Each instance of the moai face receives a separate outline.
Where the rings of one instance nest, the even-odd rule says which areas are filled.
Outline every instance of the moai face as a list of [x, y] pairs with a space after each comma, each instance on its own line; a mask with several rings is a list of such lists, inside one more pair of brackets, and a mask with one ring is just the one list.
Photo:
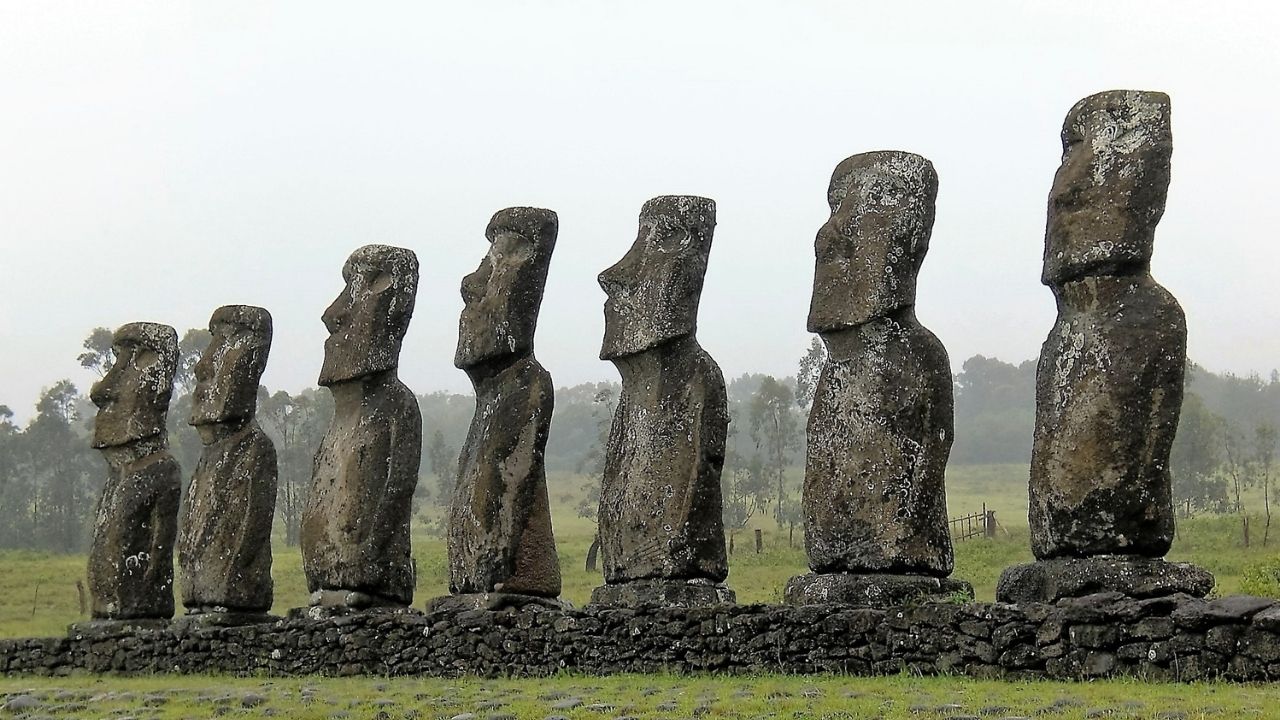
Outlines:
[[918, 155], [894, 150], [858, 154], [839, 163], [833, 174], [827, 195], [832, 215], [819, 231], [815, 243], [816, 267], [808, 326], [809, 332], [823, 332], [851, 328], [915, 303], [916, 277], [927, 249], [934, 218], [938, 179], [931, 162]]
[[162, 324], [140, 322], [123, 325], [114, 333], [112, 347], [116, 360], [106, 375], [91, 387], [90, 398], [99, 409], [94, 426], [93, 448], [105, 448], [123, 445], [160, 434], [166, 429], [165, 419], [171, 397], [177, 362], [177, 334], [173, 328]]
[[544, 291], [548, 269], [558, 230], [558, 216], [551, 210], [518, 207], [501, 210], [492, 217], [485, 234], [491, 246], [478, 269], [464, 278], [461, 285], [464, 308], [460, 318], [458, 341], [454, 362], [456, 367], [467, 368], [508, 355], [526, 355], [532, 352], [538, 314]]
[[321, 317], [330, 334], [325, 344], [325, 356], [319, 379], [319, 385], [328, 386], [397, 367], [402, 341], [413, 312], [418, 278], [418, 262], [415, 254], [407, 249], [381, 245], [368, 245], [354, 251], [344, 265], [343, 274], [346, 286]]
[[1053, 286], [1089, 275], [1109, 275], [1148, 271], [1152, 254], [1155, 228], [1163, 214], [1169, 184], [1172, 147], [1169, 97], [1162, 92], [1108, 91], [1080, 100], [1066, 116], [1062, 133], [1063, 157], [1050, 194], [1042, 282]]
[[627, 254], [617, 263], [600, 274], [598, 280], [607, 297], [605, 305], [605, 332], [600, 358], [607, 360], [634, 354], [656, 347], [672, 339], [693, 334], [696, 330], [697, 312], [715, 224], [715, 203], [711, 199], [693, 196], [661, 196], [648, 201], [641, 210], [637, 237]]
[[193, 404], [190, 425], [199, 426], [249, 419], [255, 415], [259, 382], [266, 366], [272, 338], [272, 317], [264, 308], [242, 305], [219, 307], [210, 318], [209, 327], [212, 339], [194, 368], [196, 383], [192, 396]]

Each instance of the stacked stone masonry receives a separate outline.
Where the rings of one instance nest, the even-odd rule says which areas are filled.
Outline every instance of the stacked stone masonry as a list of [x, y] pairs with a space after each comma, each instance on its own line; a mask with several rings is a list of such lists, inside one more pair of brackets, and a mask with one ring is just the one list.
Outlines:
[[125, 673], [259, 673], [283, 675], [541, 676], [567, 670], [591, 674], [624, 672], [805, 673], [892, 674], [905, 670], [927, 674], [954, 673], [981, 677], [1077, 679], [1118, 675], [1184, 681], [1219, 678], [1244, 682], [1280, 678], [1280, 603], [1243, 595], [1208, 601], [1180, 595], [1138, 601], [1110, 592], [1047, 604], [924, 604], [883, 610], [839, 605], [788, 606], [728, 605], [688, 609], [666, 608], [558, 610], [533, 608], [424, 614], [414, 611], [373, 610], [317, 620], [302, 618], [249, 626], [92, 630], [63, 638], [0, 640], [0, 670], [7, 674], [65, 675], [74, 671]]

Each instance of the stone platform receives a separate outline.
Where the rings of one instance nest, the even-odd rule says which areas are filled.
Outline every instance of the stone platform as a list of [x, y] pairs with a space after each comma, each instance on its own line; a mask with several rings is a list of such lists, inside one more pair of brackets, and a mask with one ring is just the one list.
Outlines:
[[969, 583], [955, 579], [916, 575], [835, 573], [825, 574], [811, 573], [792, 577], [784, 591], [784, 602], [793, 605], [843, 604], [882, 608], [913, 602], [969, 601], [973, 599], [974, 591]]
[[1147, 598], [1182, 593], [1196, 597], [1204, 597], [1213, 589], [1215, 581], [1211, 573], [1194, 565], [1156, 559], [1126, 556], [1098, 556], [1086, 558], [1067, 558], [1044, 560], [1008, 567], [1002, 572], [997, 588], [997, 600], [1004, 602], [1050, 602], [1067, 597], [1077, 597], [1099, 592], [1114, 591], [1133, 598]]
[[835, 605], [672, 608], [556, 610], [537, 608], [439, 613], [370, 611], [320, 619], [292, 618], [269, 624], [177, 630], [164, 624], [134, 627], [99, 625], [93, 632], [53, 638], [0, 640], [0, 674], [65, 675], [71, 673], [214, 673], [284, 675], [544, 676], [566, 671], [587, 674], [668, 672], [731, 673], [963, 674], [978, 677], [1077, 679], [1119, 675], [1185, 681], [1218, 678], [1241, 681], [1280, 680], [1280, 609], [1275, 600], [1244, 596], [1208, 601], [1184, 595], [1138, 600], [1110, 592], [1050, 603], [922, 603], [879, 609]]

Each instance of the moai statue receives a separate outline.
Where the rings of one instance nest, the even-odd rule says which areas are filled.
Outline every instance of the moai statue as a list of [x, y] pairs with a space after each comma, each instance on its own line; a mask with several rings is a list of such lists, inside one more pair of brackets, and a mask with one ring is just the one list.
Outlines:
[[828, 349], [809, 416], [803, 499], [806, 549], [812, 573], [791, 578], [783, 595], [790, 604], [846, 603], [881, 607], [909, 600], [973, 595], [970, 584], [947, 578], [954, 566], [947, 519], [944, 474], [953, 436], [952, 378], [947, 353], [937, 337], [917, 321], [914, 311], [917, 277], [929, 244], [939, 180], [931, 163], [921, 156], [899, 150], [856, 154], [837, 165], [827, 193], [832, 215], [819, 231], [815, 242], [816, 266], [808, 329], [819, 334]]
[[173, 555], [180, 495], [180, 467], [167, 449], [166, 417], [172, 391], [178, 355], [176, 331], [167, 325], [141, 322], [122, 325], [114, 334], [112, 347], [116, 360], [105, 376], [91, 388], [90, 398], [99, 409], [94, 426], [93, 446], [101, 451], [110, 469], [96, 510], [87, 571], [93, 618], [114, 621], [164, 620], [174, 616]]
[[342, 269], [346, 287], [322, 315], [329, 333], [318, 384], [330, 389], [335, 401], [335, 414], [314, 459], [312, 487], [302, 516], [300, 542], [314, 614], [384, 606], [407, 606], [412, 600], [415, 578], [410, 549], [411, 500], [417, 483], [421, 450], [421, 419], [416, 397], [396, 376], [401, 345], [413, 311], [418, 280], [418, 261], [412, 250], [372, 244], [354, 251]]
[[212, 339], [194, 369], [195, 379], [190, 422], [200, 434], [203, 450], [186, 494], [181, 517], [178, 555], [182, 595], [188, 619], [196, 623], [233, 624], [273, 620], [267, 613], [273, 601], [271, 534], [277, 487], [276, 447], [255, 421], [259, 381], [265, 369], [272, 338], [272, 318], [266, 309], [244, 305], [218, 307], [208, 323]]
[[476, 392], [476, 409], [460, 459], [456, 485], [449, 510], [448, 537], [449, 590], [453, 595], [429, 603], [431, 609], [493, 608], [531, 603], [558, 606], [561, 579], [550, 515], [544, 460], [554, 401], [552, 378], [533, 355], [534, 336], [547, 274], [558, 231], [558, 216], [548, 209], [514, 207], [495, 213], [485, 232], [490, 248], [477, 270], [464, 278], [460, 289], [465, 305], [460, 318], [455, 365], [468, 373]]
[[615, 363], [622, 377], [622, 391], [608, 437], [598, 516], [605, 584], [593, 590], [592, 603], [628, 606], [647, 604], [687, 606], [734, 602], [734, 594], [723, 585], [728, 572], [722, 516], [721, 477], [728, 423], [727, 398], [721, 370], [695, 339], [697, 312], [715, 224], [715, 201], [695, 196], [663, 196], [647, 201], [640, 212], [638, 235], [626, 256], [598, 277], [606, 294], [604, 339], [600, 357]]
[[1139, 598], [1182, 592], [1202, 597], [1214, 586], [1211, 574], [1193, 566], [1162, 561], [1175, 535], [1169, 462], [1183, 395], [1186, 335], [1184, 315], [1176, 300], [1149, 273], [1155, 229], [1163, 213], [1170, 176], [1171, 137], [1169, 97], [1158, 92], [1110, 91], [1084, 98], [1068, 113], [1062, 133], [1064, 154], [1049, 197], [1042, 281], [1052, 289], [1058, 306], [1057, 320], [1042, 348], [1037, 373], [1037, 407], [1029, 493], [1032, 548], [1038, 562], [1006, 569], [997, 588], [998, 599], [1006, 601], [1045, 601], [1103, 591], [1117, 591]]

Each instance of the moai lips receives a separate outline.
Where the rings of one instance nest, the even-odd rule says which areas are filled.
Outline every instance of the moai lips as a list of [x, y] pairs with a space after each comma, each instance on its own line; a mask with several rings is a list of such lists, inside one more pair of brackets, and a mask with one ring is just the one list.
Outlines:
[[415, 396], [396, 376], [400, 348], [413, 311], [418, 279], [417, 257], [407, 249], [371, 244], [355, 251], [343, 267], [344, 289], [322, 316], [329, 333], [319, 382], [334, 394], [335, 414], [314, 459], [312, 487], [302, 517], [300, 543], [313, 605], [354, 608], [411, 603], [414, 586], [409, 530], [421, 452], [421, 416]]
[[209, 322], [211, 340], [194, 369], [196, 379], [190, 423], [199, 431], [204, 447], [184, 500], [178, 553], [183, 603], [190, 613], [248, 620], [252, 615], [264, 620], [273, 600], [271, 533], [277, 489], [276, 447], [255, 421], [258, 385], [266, 366], [272, 338], [272, 319], [264, 308], [234, 304], [216, 309]]
[[93, 446], [101, 451], [108, 464], [108, 475], [95, 514], [87, 577], [94, 619], [110, 620], [168, 619], [174, 612], [172, 561], [180, 491], [180, 467], [167, 450], [166, 419], [177, 362], [177, 336], [172, 327], [153, 323], [132, 323], [120, 327], [114, 334], [112, 347], [116, 359], [109, 372], [91, 389], [90, 398], [99, 409], [95, 422]]
[[[1111, 91], [1084, 98], [1067, 115], [1062, 135], [1064, 156], [1050, 193], [1042, 280], [1055, 294], [1059, 315], [1043, 346], [1037, 370], [1036, 422], [1029, 484], [1029, 515], [1033, 552], [1040, 562], [1011, 568], [1003, 574], [996, 595], [1007, 600], [1052, 600], [1061, 594], [1107, 589], [1134, 594], [1154, 587], [1165, 593], [1183, 592], [1203, 596], [1213, 584], [1210, 574], [1193, 566], [1178, 566], [1158, 560], [1170, 549], [1174, 531], [1169, 458], [1180, 414], [1186, 356], [1186, 324], [1180, 305], [1148, 274], [1155, 228], [1164, 211], [1172, 149], [1169, 97], [1155, 92]], [[1161, 582], [1146, 582], [1156, 572]]]
[[947, 353], [936, 337], [917, 322], [914, 313], [916, 278], [928, 246], [938, 182], [934, 169], [926, 158], [906, 152], [886, 151], [855, 155], [837, 165], [828, 194], [832, 215], [819, 231], [815, 243], [816, 269], [808, 329], [821, 334], [829, 355], [820, 375], [809, 420], [803, 504], [806, 546], [813, 574], [792, 578], [785, 595], [790, 603], [843, 602], [878, 605], [919, 597], [972, 592], [967, 584], [945, 579], [954, 566], [946, 512], [944, 473], [953, 436], [952, 383]]
[[[485, 231], [490, 248], [477, 270], [463, 279], [461, 289], [465, 306], [460, 318], [455, 364], [468, 373], [476, 392], [476, 409], [460, 459], [457, 481], [449, 512], [448, 537], [449, 585], [454, 597], [434, 600], [431, 608], [509, 605], [556, 598], [561, 591], [561, 578], [550, 516], [544, 461], [554, 402], [552, 378], [533, 356], [534, 331], [558, 228], [557, 214], [549, 210], [516, 207], [496, 212]], [[493, 592], [504, 595], [501, 601], [488, 596]]]
[[728, 422], [726, 393], [721, 370], [695, 339], [697, 311], [715, 223], [715, 205], [711, 199], [688, 196], [663, 196], [649, 201], [641, 209], [638, 236], [627, 254], [598, 278], [608, 298], [605, 304], [605, 333], [600, 357], [616, 364], [622, 377], [622, 391], [607, 442], [599, 511], [601, 550], [606, 584], [593, 592], [592, 603], [630, 605], [646, 603], [696, 605], [733, 601], [733, 593], [719, 584], [727, 575], [720, 481]]

